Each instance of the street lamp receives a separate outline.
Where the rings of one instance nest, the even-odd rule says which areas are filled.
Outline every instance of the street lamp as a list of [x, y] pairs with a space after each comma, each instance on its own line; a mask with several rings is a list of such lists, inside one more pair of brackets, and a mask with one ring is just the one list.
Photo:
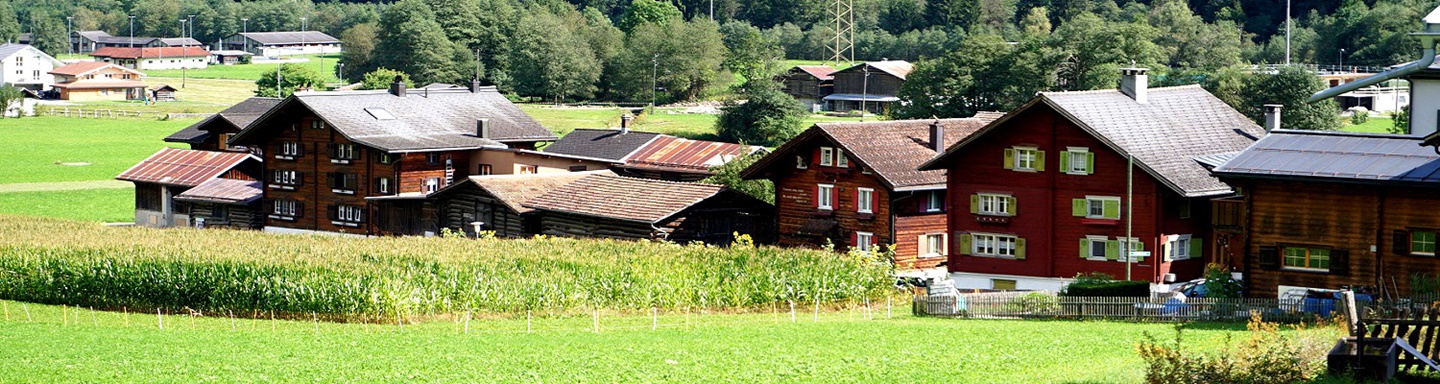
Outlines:
[[862, 93], [860, 120], [862, 122], [864, 121], [864, 117], [867, 111], [866, 108], [866, 102], [868, 99], [868, 78], [870, 77], [870, 73], [868, 69], [868, 64], [861, 68], [864, 75], [862, 83]]
[[1346, 72], [1343, 65], [1343, 61], [1345, 50], [1344, 48], [1340, 48], [1339, 51], [1339, 69], [1342, 73]]
[[73, 17], [67, 17], [67, 53], [72, 54], [74, 53], [74, 49], [75, 39], [72, 26], [73, 22]]
[[[179, 21], [181, 30], [180, 34], [182, 51], [181, 51], [179, 60], [182, 71], [182, 88], [186, 88], [186, 69], [187, 65], [185, 63], [185, 27], [186, 19], [180, 19]], [[163, 52], [165, 47], [158, 48]]]
[[134, 15], [128, 15], [129, 21], [129, 41], [128, 46], [133, 49], [134, 29], [133, 25], [135, 17]]
[[248, 41], [249, 39], [247, 35], [248, 33], [248, 18], [242, 18], [242, 34], [241, 36], [243, 41], [244, 51], [248, 52]]
[[652, 80], [651, 95], [650, 108], [652, 109], [652, 113], [655, 105], [656, 97], [657, 84], [658, 80], [657, 76], [658, 70], [658, 58], [659, 54], [657, 53], [652, 56]]

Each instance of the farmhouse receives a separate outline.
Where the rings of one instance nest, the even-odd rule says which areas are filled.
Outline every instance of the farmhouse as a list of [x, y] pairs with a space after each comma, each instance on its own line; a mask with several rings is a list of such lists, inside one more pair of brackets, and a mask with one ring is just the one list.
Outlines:
[[59, 99], [77, 101], [132, 100], [144, 99], [147, 95], [146, 85], [140, 80], [145, 74], [109, 63], [97, 62], [78, 62], [57, 68], [48, 73], [55, 76], [55, 88], [59, 90]]
[[801, 102], [807, 111], [818, 112], [823, 108], [822, 98], [832, 94], [834, 87], [833, 74], [836, 70], [828, 66], [795, 66], [788, 70], [782, 78], [784, 92]]
[[183, 46], [200, 47], [204, 44], [192, 38], [171, 38], [116, 36], [112, 36], [106, 32], [97, 30], [90, 31], [76, 31], [71, 34], [72, 51], [78, 53], [89, 53], [107, 47], [124, 47], [128, 48], [143, 47], [178, 47]]
[[[1202, 274], [1207, 250], [1213, 249], [1209, 228], [1210, 198], [1233, 194], [1231, 187], [1214, 178], [1196, 158], [1241, 151], [1264, 134], [1264, 130], [1197, 85], [1148, 89], [1144, 68], [1124, 68], [1120, 89], [1073, 92], [1045, 92], [974, 134], [949, 147], [942, 155], [919, 168], [946, 171], [951, 210], [948, 219], [952, 245], [948, 266], [959, 287], [973, 288], [1058, 290], [1065, 279], [1091, 272], [1156, 283], [1194, 279]], [[1130, 264], [1126, 243], [1133, 243], [1133, 251], [1151, 251], [1152, 257], [1135, 257]]]
[[234, 50], [213, 50], [209, 52], [211, 53], [210, 64], [231, 65], [249, 63], [253, 54], [244, 51]]
[[54, 77], [49, 74], [56, 68], [63, 66], [62, 62], [32, 46], [24, 44], [7, 43], [0, 46], [0, 83], [22, 88], [37, 92], [49, 89], [54, 83]]
[[208, 66], [210, 53], [202, 47], [194, 46], [177, 47], [132, 48], [114, 47], [109, 47], [98, 49], [90, 55], [99, 61], [116, 64], [129, 69], [150, 70], [179, 69], [183, 68], [194, 69], [202, 69]]
[[751, 235], [758, 244], [772, 242], [774, 206], [747, 195], [718, 185], [673, 182], [602, 174], [593, 174], [553, 189], [522, 206], [540, 211], [540, 233], [554, 236], [626, 239], [662, 239], [680, 243], [699, 242], [720, 245], [733, 243], [735, 233]]
[[898, 91], [914, 67], [911, 63], [901, 60], [885, 60], [876, 62], [866, 62], [831, 73], [833, 80], [833, 92], [822, 98], [827, 106], [826, 110], [840, 112], [864, 109], [865, 113], [883, 114], [899, 102]]
[[210, 116], [177, 132], [166, 137], [163, 141], [189, 144], [191, 149], [211, 151], [227, 151], [250, 152], [258, 155], [262, 153], [258, 149], [251, 151], [248, 147], [233, 145], [228, 142], [230, 137], [234, 135], [280, 103], [281, 99], [264, 97], [251, 97], [216, 114]]
[[497, 237], [528, 237], [541, 233], [540, 216], [536, 210], [524, 206], [533, 200], [555, 189], [585, 177], [598, 174], [614, 174], [606, 169], [597, 171], [508, 175], [471, 176], [462, 181], [443, 188], [430, 196], [440, 214], [440, 227], [464, 232], [469, 236], [477, 236], [480, 231], [494, 231]]
[[[135, 185], [135, 224], [157, 227], [189, 226], [207, 222], [223, 226], [253, 227], [253, 217], [258, 199], [257, 190], [245, 188], [246, 182], [255, 180], [260, 174], [260, 159], [248, 154], [163, 148], [154, 154], [117, 176], [119, 180], [132, 181]], [[195, 210], [187, 202], [198, 203]]]
[[747, 179], [768, 179], [774, 183], [778, 215], [776, 227], [781, 245], [818, 247], [829, 242], [841, 250], [855, 248], [869, 250], [876, 245], [893, 245], [897, 269], [930, 269], [942, 265], [948, 252], [945, 213], [946, 178], [943, 171], [917, 171], [916, 167], [935, 155], [947, 145], [958, 142], [996, 118], [998, 114], [988, 113], [973, 118], [928, 120], [904, 120], [858, 123], [826, 123], [816, 124], [749, 167], [741, 175]]
[[341, 52], [341, 44], [340, 40], [322, 32], [316, 31], [297, 31], [293, 32], [254, 32], [238, 33], [224, 39], [223, 50], [248, 52], [254, 55], [268, 57], [319, 54], [329, 54]]
[[710, 169], [750, 154], [764, 151], [764, 147], [710, 141], [685, 139], [657, 133], [634, 131], [628, 129], [632, 116], [625, 115], [619, 129], [577, 129], [544, 149], [545, 153], [566, 155], [614, 163], [611, 168], [619, 175], [676, 181], [698, 181], [714, 174]]
[[470, 89], [410, 91], [398, 80], [388, 91], [302, 92], [286, 98], [229, 139], [228, 144], [256, 148], [264, 153], [265, 230], [281, 232], [338, 232], [362, 234], [435, 234], [439, 228], [433, 206], [428, 204], [425, 196], [471, 175], [483, 174], [485, 166], [501, 166], [481, 163], [480, 152], [496, 150], [533, 150], [537, 142], [555, 140], [553, 134], [525, 114], [492, 87], [473, 85]]

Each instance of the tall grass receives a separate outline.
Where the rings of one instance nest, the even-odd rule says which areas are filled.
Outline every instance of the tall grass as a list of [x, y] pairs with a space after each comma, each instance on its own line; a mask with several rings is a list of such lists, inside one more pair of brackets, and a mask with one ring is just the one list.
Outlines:
[[472, 310], [491, 313], [572, 312], [589, 308], [622, 309], [735, 308], [789, 301], [807, 303], [857, 299], [884, 294], [888, 281], [886, 262], [819, 251], [757, 247], [724, 248], [624, 241], [550, 238], [517, 240], [482, 240], [430, 238], [345, 238], [325, 236], [278, 235], [247, 231], [109, 227], [69, 221], [0, 215], [0, 298], [43, 303], [103, 307], [189, 309], [205, 311], [269, 311], [342, 315], [412, 316]]

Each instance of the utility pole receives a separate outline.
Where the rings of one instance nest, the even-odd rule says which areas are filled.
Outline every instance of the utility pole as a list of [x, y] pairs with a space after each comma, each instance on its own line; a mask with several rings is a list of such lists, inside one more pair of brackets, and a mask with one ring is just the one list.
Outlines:
[[659, 54], [657, 53], [652, 56], [652, 80], [651, 95], [650, 108], [652, 109], [652, 113], [655, 106], [656, 98], [656, 94], [658, 79], [657, 75], [658, 73], [658, 58]]
[[277, 98], [284, 98], [283, 91], [281, 84], [282, 79], [281, 72], [283, 66], [283, 62], [279, 63], [281, 64], [277, 64], [276, 77]]
[[862, 83], [862, 98], [860, 106], [861, 113], [860, 114], [860, 121], [864, 122], [864, 117], [867, 111], [866, 109], [868, 97], [868, 78], [870, 77], [870, 73], [868, 69], [869, 65], [865, 64], [862, 69], [864, 76]]
[[[186, 87], [186, 71], [188, 66], [185, 62], [186, 55], [185, 48], [185, 19], [179, 20], [181, 29], [180, 37], [182, 50], [179, 62], [182, 69], [182, 89]], [[159, 49], [163, 51], [167, 47], [160, 47]]]
[[242, 49], [248, 53], [248, 43], [249, 39], [247, 35], [248, 35], [248, 18], [242, 18], [242, 34], [241, 36], [243, 43], [244, 48]]
[[1339, 71], [1342, 73], [1348, 72], [1344, 69], [1343, 65], [1343, 61], [1345, 50], [1344, 48], [1340, 48], [1339, 51]]
[[1132, 280], [1132, 269], [1134, 261], [1132, 242], [1133, 232], [1133, 180], [1134, 160], [1133, 155], [1127, 152], [1127, 163], [1126, 206], [1125, 210], [1126, 218], [1126, 237], [1122, 242], [1122, 254], [1125, 258], [1126, 268], [1126, 280]]
[[129, 41], [128, 46], [133, 49], [134, 29], [134, 25], [133, 27], [135, 16], [133, 15], [129, 15]]
[[68, 16], [66, 17], [67, 23], [67, 54], [74, 54], [75, 48], [74, 46], [77, 40], [74, 35], [73, 28], [73, 17]]
[[1291, 64], [1291, 0], [1286, 0], [1286, 19], [1285, 62], [1286, 66]]

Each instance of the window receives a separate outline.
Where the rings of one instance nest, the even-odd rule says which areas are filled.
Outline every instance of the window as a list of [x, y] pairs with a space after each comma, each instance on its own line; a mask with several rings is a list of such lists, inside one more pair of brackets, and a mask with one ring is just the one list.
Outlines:
[[1183, 199], [1178, 205], [1178, 214], [1180, 218], [1185, 219], [1190, 218], [1192, 213], [1191, 208], [1191, 199]]
[[343, 194], [354, 194], [358, 186], [357, 175], [352, 173], [337, 173], [328, 173], [327, 176], [332, 192]]
[[1080, 253], [1082, 258], [1094, 260], [1107, 260], [1107, 255], [1108, 237], [1102, 236], [1087, 236], [1080, 240]]
[[355, 147], [353, 144], [331, 144], [330, 151], [331, 162], [339, 164], [348, 164], [356, 158]]
[[928, 234], [920, 236], [920, 242], [919, 246], [920, 252], [920, 257], [938, 257], [947, 255], [946, 248], [947, 245], [945, 235], [946, 234], [940, 233]]
[[376, 179], [376, 185], [375, 189], [378, 194], [393, 194], [393, 182], [390, 178], [382, 177]]
[[835, 153], [834, 148], [830, 147], [820, 147], [820, 166], [834, 166], [834, 157]]
[[1080, 147], [1070, 147], [1061, 155], [1061, 171], [1073, 175], [1088, 175], [1093, 173], [1093, 168], [1094, 154], [1088, 151], [1088, 148]]
[[1012, 279], [992, 279], [992, 289], [997, 290], [1013, 291], [1017, 289], [1017, 281]]
[[826, 184], [819, 184], [817, 188], [817, 197], [816, 195], [817, 208], [823, 210], [833, 210], [833, 192], [834, 186]]
[[808, 165], [804, 156], [797, 155], [796, 158], [796, 168], [799, 169], [807, 169]]
[[478, 164], [477, 175], [489, 175], [493, 174], [493, 168], [491, 164]]
[[874, 190], [871, 188], [858, 188], [857, 197], [857, 212], [862, 213], [873, 213], [873, 196]]
[[568, 167], [568, 171], [573, 172], [583, 172], [587, 170], [587, 167], [583, 165], [576, 165], [574, 166], [570, 166]]
[[837, 150], [836, 153], [836, 167], [843, 168], [848, 168], [848, 159], [842, 152]]
[[1087, 196], [1086, 198], [1073, 200], [1073, 216], [1095, 219], [1111, 219], [1118, 220], [1120, 217], [1120, 197], [1098, 196]]
[[282, 160], [292, 160], [301, 155], [301, 150], [300, 143], [296, 142], [282, 142], [279, 150], [275, 157]]
[[871, 251], [873, 248], [872, 244], [874, 239], [874, 234], [869, 232], [856, 232], [855, 239], [855, 248], [860, 251], [867, 252]]
[[326, 125], [324, 121], [319, 119], [315, 119], [311, 121], [311, 128], [314, 129], [325, 129]]
[[1320, 248], [1296, 247], [1285, 247], [1283, 250], [1283, 266], [1290, 269], [1329, 270], [1330, 253], [1330, 249]]
[[271, 176], [272, 188], [293, 189], [301, 184], [301, 175], [298, 171], [290, 170], [273, 170]]
[[972, 234], [972, 242], [973, 246], [971, 254], [981, 256], [991, 256], [1012, 257], [1016, 256], [1016, 252], [1017, 238], [1013, 236], [989, 234], [978, 234]]
[[924, 212], [939, 212], [943, 210], [944, 206], [944, 191], [928, 191], [924, 197], [925, 198], [923, 208]]
[[33, 71], [32, 72], [32, 77], [37, 80], [40, 79], [41, 73], [39, 70], [35, 70]]
[[972, 196], [974, 208], [971, 212], [984, 215], [1009, 216], [1015, 214], [1015, 198], [1009, 195], [980, 193]]
[[332, 220], [334, 224], [350, 226], [354, 226], [364, 221], [364, 208], [359, 206], [347, 205], [335, 205]]
[[240, 147], [229, 144], [230, 138], [234, 135], [231, 133], [223, 133], [219, 135], [219, 146], [224, 148], [230, 150], [238, 149]]
[[1192, 239], [1191, 235], [1171, 235], [1167, 243], [1166, 256], [1171, 260], [1188, 260], [1192, 255]]
[[426, 178], [424, 185], [424, 189], [425, 193], [432, 193], [438, 191], [440, 183], [439, 182], [440, 178]]
[[436, 165], [441, 163], [441, 157], [439, 153], [426, 153], [426, 163], [432, 165]]
[[399, 158], [399, 156], [390, 153], [382, 152], [377, 153], [377, 161], [382, 164], [392, 164], [396, 162]]
[[280, 219], [289, 219], [293, 220], [296, 217], [300, 216], [300, 207], [299, 202], [294, 200], [277, 199], [272, 201], [271, 211], [272, 213], [269, 217]]
[[1004, 150], [1005, 160], [1004, 168], [1020, 171], [1044, 171], [1044, 152], [1034, 147], [1013, 147]]
[[518, 165], [518, 174], [534, 174], [538, 173], [538, 165]]
[[1411, 253], [1413, 254], [1434, 256], [1436, 252], [1436, 232], [1430, 231], [1411, 231]]
[[[1131, 256], [1130, 255], [1131, 252], [1140, 251], [1144, 251], [1143, 243], [1137, 238], [1130, 238], [1128, 247], [1125, 246], [1123, 238], [1118, 238], [1115, 240], [1118, 251], [1117, 260], [1122, 261], [1130, 261]], [[1134, 261], [1138, 262], [1143, 261], [1143, 257], [1136, 257]]]
[[18, 67], [19, 66], [23, 66], [24, 64], [23, 56], [16, 56], [15, 61]]

